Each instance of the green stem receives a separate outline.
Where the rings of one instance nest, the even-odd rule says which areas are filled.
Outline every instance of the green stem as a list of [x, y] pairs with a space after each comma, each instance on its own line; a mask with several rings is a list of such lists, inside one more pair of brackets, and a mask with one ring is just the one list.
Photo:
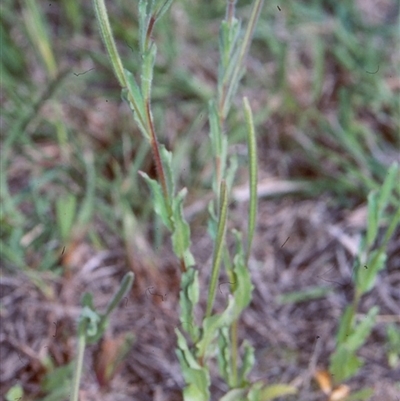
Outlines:
[[205, 318], [210, 317], [212, 310], [216, 292], [218, 278], [224, 245], [225, 235], [227, 216], [228, 204], [228, 200], [227, 189], [225, 180], [222, 180], [220, 189], [221, 199], [216, 243], [213, 260], [212, 272], [209, 291], [208, 292], [208, 296], [206, 312]]
[[231, 355], [232, 371], [232, 376], [233, 386], [235, 387], [237, 386], [238, 356], [238, 319], [237, 319], [232, 323], [231, 328], [231, 347], [232, 351]]
[[170, 203], [168, 190], [165, 177], [164, 169], [160, 153], [158, 140], [155, 132], [150, 106], [150, 102], [148, 99], [146, 102], [146, 112], [150, 134], [151, 146], [156, 167], [157, 175], [158, 175], [158, 179], [161, 184], [166, 203], [169, 210], [168, 211], [171, 218], [172, 216], [172, 209]]
[[255, 233], [257, 209], [257, 182], [258, 178], [257, 163], [257, 156], [256, 139], [253, 120], [253, 117], [250, 105], [246, 96], [243, 99], [246, 123], [247, 123], [249, 163], [250, 193], [249, 209], [248, 228], [248, 235], [246, 255], [246, 263], [248, 263], [253, 239]]
[[78, 352], [77, 356], [76, 369], [74, 375], [72, 392], [70, 395], [70, 401], [79, 401], [79, 391], [80, 381], [82, 373], [83, 363], [84, 352], [86, 344], [86, 338], [85, 333], [83, 333], [79, 335], [78, 342]]

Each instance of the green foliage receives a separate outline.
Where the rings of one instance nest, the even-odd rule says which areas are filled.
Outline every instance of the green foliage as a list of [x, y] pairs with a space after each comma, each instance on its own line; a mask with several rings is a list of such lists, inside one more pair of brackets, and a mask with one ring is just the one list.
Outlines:
[[77, 201], [76, 197], [72, 194], [68, 194], [64, 197], [61, 197], [57, 200], [56, 205], [56, 214], [61, 240], [65, 241], [69, 239], [72, 226], [74, 222], [76, 213]]
[[74, 377], [70, 397], [70, 401], [78, 401], [79, 388], [82, 371], [84, 351], [87, 343], [92, 344], [98, 342], [103, 335], [108, 325], [108, 318], [111, 313], [130, 290], [132, 286], [134, 278], [134, 274], [130, 272], [125, 275], [118, 290], [111, 299], [106, 309], [105, 313], [101, 313], [97, 312], [93, 305], [92, 294], [88, 293], [85, 293], [82, 298], [82, 305], [83, 307], [79, 318], [78, 331], [78, 347], [76, 367], [74, 373]]
[[384, 213], [395, 197], [399, 196], [398, 184], [400, 177], [398, 164], [393, 164], [389, 169], [386, 178], [378, 192], [371, 192], [368, 198], [368, 212], [367, 231], [366, 235], [361, 243], [361, 246], [353, 268], [355, 273], [356, 295], [358, 297], [370, 291], [373, 287], [378, 273], [385, 267], [386, 259], [386, 255], [385, 251], [389, 240], [400, 221], [400, 202], [397, 201], [393, 203], [394, 212], [381, 244], [377, 249], [372, 249], [378, 237], [378, 227], [385, 218]]
[[190, 269], [183, 273], [181, 277], [181, 287], [179, 300], [180, 304], [180, 318], [182, 325], [184, 329], [191, 337], [193, 342], [196, 342], [199, 338], [199, 329], [196, 325], [194, 319], [194, 308], [197, 304], [199, 300], [199, 292], [198, 271], [194, 269]]
[[389, 240], [400, 221], [400, 203], [397, 199], [393, 205], [395, 211], [390, 220], [381, 244], [375, 249], [373, 248], [378, 240], [379, 228], [386, 217], [385, 213], [388, 207], [398, 195], [396, 183], [398, 182], [399, 168], [397, 164], [393, 164], [389, 169], [386, 177], [379, 191], [370, 193], [368, 197], [368, 217], [366, 234], [361, 243], [360, 248], [353, 267], [355, 273], [353, 277], [355, 288], [353, 303], [347, 306], [341, 318], [337, 338], [337, 346], [331, 357], [329, 368], [337, 383], [348, 379], [357, 373], [363, 363], [355, 354], [366, 341], [375, 323], [375, 318], [378, 313], [378, 307], [371, 308], [365, 317], [359, 322], [355, 322], [355, 316], [361, 296], [372, 290], [378, 274], [385, 266], [386, 260], [386, 249]]
[[[339, 383], [353, 376], [359, 370], [363, 363], [356, 355], [356, 353], [360, 347], [364, 344], [370, 334], [375, 322], [375, 318], [379, 310], [377, 307], [373, 307], [361, 322], [353, 325], [350, 332], [343, 338], [339, 339], [337, 348], [331, 357], [330, 371], [335, 380]], [[344, 315], [345, 318], [354, 313], [351, 309], [347, 309], [350, 313]], [[343, 326], [348, 327], [348, 323]], [[347, 322], [344, 318], [343, 321]]]
[[22, 398], [24, 393], [22, 386], [18, 384], [19, 385], [15, 385], [8, 390], [5, 396], [5, 399], [8, 401], [14, 401], [15, 399]]
[[70, 391], [71, 383], [71, 378], [73, 371], [74, 366], [73, 362], [67, 365], [61, 366], [51, 370], [44, 377], [41, 383], [41, 389], [48, 394], [44, 397], [40, 401], [53, 401], [66, 399], [69, 397], [71, 390]]
[[387, 337], [388, 341], [387, 346], [387, 357], [389, 366], [395, 369], [400, 363], [400, 327], [394, 324], [390, 324], [387, 328]]
[[178, 348], [176, 352], [179, 360], [183, 376], [187, 385], [184, 390], [183, 394], [185, 400], [206, 401], [210, 398], [209, 388], [210, 384], [210, 376], [207, 367], [202, 367], [193, 353], [189, 348], [185, 338], [183, 336], [178, 329], [175, 329], [178, 338], [177, 342]]
[[302, 290], [279, 295], [277, 298], [277, 302], [283, 304], [303, 302], [324, 297], [334, 290], [330, 287], [325, 287], [315, 286], [317, 287], [312, 287]]

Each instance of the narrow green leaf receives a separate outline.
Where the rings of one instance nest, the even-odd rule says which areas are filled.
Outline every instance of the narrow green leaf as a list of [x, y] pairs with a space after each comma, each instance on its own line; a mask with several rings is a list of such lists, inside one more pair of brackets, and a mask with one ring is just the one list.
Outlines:
[[248, 376], [253, 368], [255, 363], [255, 353], [254, 349], [249, 342], [245, 339], [243, 345], [244, 351], [242, 361], [242, 365], [239, 371], [239, 382], [241, 386], [247, 386], [248, 380]]
[[104, 0], [93, 0], [97, 21], [98, 21], [102, 38], [105, 45], [113, 67], [116, 76], [122, 88], [126, 87], [127, 85], [124, 73], [123, 65], [117, 49], [115, 43], [112, 32], [109, 20], [107, 11]]
[[265, 387], [261, 390], [261, 392], [259, 400], [262, 401], [269, 401], [280, 397], [297, 394], [298, 390], [293, 386], [285, 384], [272, 384], [274, 385], [269, 385]]
[[217, 107], [214, 101], [210, 99], [209, 104], [209, 114], [210, 134], [212, 153], [214, 159], [215, 167], [213, 185], [213, 190], [216, 195], [217, 200], [221, 199], [220, 198], [220, 185], [222, 179], [225, 175], [227, 152], [227, 139], [225, 135], [221, 132], [220, 119], [218, 112]]
[[380, 309], [376, 306], [371, 308], [368, 313], [361, 322], [357, 324], [354, 330], [351, 335], [347, 338], [345, 342], [347, 349], [351, 352], [355, 352], [364, 344], [372, 329], [375, 323], [375, 319]]
[[173, 210], [174, 230], [172, 234], [172, 241], [174, 252], [178, 257], [179, 259], [184, 258], [186, 267], [193, 266], [195, 263], [194, 258], [191, 253], [189, 248], [191, 244], [190, 237], [190, 229], [189, 225], [184, 218], [183, 213], [183, 201], [185, 197], [187, 192], [186, 188], [183, 188], [176, 197], [173, 201]]
[[172, 164], [172, 153], [166, 149], [164, 145], [160, 145], [160, 153], [162, 162], [164, 169], [165, 176], [168, 192], [171, 196], [172, 197], [175, 193], [174, 176]]
[[139, 40], [140, 50], [141, 54], [144, 54], [146, 50], [145, 47], [146, 33], [150, 17], [150, 16], [147, 9], [148, 9], [148, 1], [146, 0], [140, 0], [139, 3], [138, 7], [139, 11]]
[[227, 188], [229, 192], [232, 190], [236, 173], [238, 168], [238, 159], [237, 154], [234, 154], [229, 157], [229, 164], [227, 168], [226, 169], [226, 174], [225, 181], [226, 179]]
[[184, 401], [209, 401], [210, 397], [209, 389], [210, 383], [210, 377], [206, 367], [201, 367], [194, 356], [189, 349], [186, 340], [177, 328], [175, 331], [177, 335], [178, 348], [176, 351], [180, 364], [183, 376], [187, 385], [184, 389]]
[[263, 5], [264, 0], [255, 0], [252, 4], [252, 10], [248, 25], [241, 43], [237, 61], [235, 63], [235, 67], [230, 75], [229, 80], [223, 94], [219, 97], [222, 102], [220, 106], [222, 120], [225, 120], [231, 105], [232, 100], [244, 71], [244, 62], [249, 49], [252, 37], [254, 33], [255, 27]]
[[388, 170], [386, 177], [382, 186], [380, 190], [378, 199], [377, 204], [379, 218], [382, 218], [383, 213], [390, 201], [391, 194], [397, 182], [399, 188], [400, 177], [399, 176], [399, 167], [397, 163], [393, 163]]
[[198, 340], [199, 334], [199, 327], [195, 324], [194, 315], [194, 309], [197, 304], [199, 300], [199, 291], [198, 271], [193, 268], [189, 268], [186, 272], [182, 273], [181, 278], [181, 287], [179, 300], [180, 308], [180, 320], [183, 328], [189, 333], [191, 337], [194, 342]]
[[353, 321], [355, 312], [354, 304], [353, 306], [352, 304], [347, 306], [340, 320], [339, 331], [338, 329], [337, 340], [337, 344], [339, 344], [344, 343], [346, 339], [352, 332]]
[[362, 367], [363, 363], [353, 352], [349, 351], [345, 344], [340, 344], [336, 350], [331, 356], [330, 364], [330, 368], [329, 370], [332, 376], [334, 377], [335, 383], [340, 383], [351, 377], [358, 372], [358, 370]]
[[252, 243], [256, 227], [257, 203], [257, 182], [258, 178], [257, 165], [258, 167], [257, 155], [256, 140], [252, 113], [250, 105], [247, 98], [243, 98], [244, 109], [247, 126], [248, 137], [249, 161], [250, 192], [248, 227], [248, 235], [246, 259], [248, 261]]
[[233, 373], [231, 367], [231, 343], [229, 335], [229, 329], [226, 327], [222, 327], [219, 332], [218, 339], [218, 348], [217, 359], [219, 371], [221, 376], [231, 388], [233, 383], [232, 384]]
[[143, 97], [145, 102], [149, 102], [151, 95], [151, 87], [152, 83], [154, 66], [157, 50], [156, 46], [153, 42], [149, 48], [142, 56], [142, 64], [141, 85], [141, 89]]
[[156, 212], [161, 218], [165, 226], [171, 231], [173, 231], [173, 228], [168, 211], [168, 210], [162, 189], [160, 185], [157, 181], [150, 178], [145, 172], [139, 171], [139, 174], [145, 179], [149, 186], [153, 196], [154, 208]]
[[58, 229], [62, 240], [65, 241], [69, 239], [71, 228], [75, 220], [77, 201], [76, 197], [72, 194], [67, 194], [56, 200], [56, 214]]
[[197, 362], [196, 358], [192, 353], [189, 347], [185, 338], [179, 330], [180, 329], [175, 329], [175, 330], [177, 337], [177, 341], [178, 351], [182, 352], [181, 353], [180, 356], [183, 360], [186, 366], [192, 368], [197, 369], [201, 369], [201, 365]]
[[219, 42], [220, 60], [218, 82], [221, 86], [226, 83], [231, 74], [232, 68], [228, 69], [230, 66], [233, 67], [235, 62], [237, 61], [237, 57], [233, 57], [234, 53], [238, 53], [238, 48], [237, 44], [240, 36], [241, 28], [241, 24], [239, 20], [234, 17], [231, 22], [224, 20], [221, 24], [219, 34]]
[[235, 314], [235, 304], [233, 296], [229, 296], [228, 306], [223, 313], [210, 316], [211, 317], [205, 317], [203, 321], [203, 330], [201, 339], [197, 342], [196, 346], [198, 350], [197, 355], [200, 357], [204, 357], [204, 356], [208, 350], [210, 345], [214, 340], [218, 334], [218, 330], [223, 327], [227, 327], [238, 317]]
[[385, 267], [387, 256], [381, 248], [380, 248], [370, 253], [368, 260], [365, 266], [358, 268], [356, 275], [356, 283], [357, 289], [361, 295], [366, 293], [370, 291], [373, 287], [375, 283], [378, 273]]
[[331, 292], [333, 292], [333, 287], [326, 287], [314, 286], [316, 287], [311, 287], [303, 290], [279, 295], [277, 298], [277, 302], [281, 304], [286, 304], [303, 302], [316, 299], [322, 298]]
[[218, 401], [241, 401], [245, 400], [246, 390], [247, 389], [233, 389], [229, 391]]
[[394, 369], [400, 365], [400, 326], [393, 323], [387, 326], [387, 332], [386, 353], [389, 366]]
[[235, 304], [235, 315], [238, 317], [246, 307], [250, 304], [253, 287], [249, 271], [245, 262], [245, 257], [242, 242], [241, 234], [236, 230], [232, 230], [235, 236], [236, 240], [236, 254], [234, 258], [234, 265], [233, 269], [235, 280], [234, 288], [233, 292]]
[[264, 384], [262, 381], [258, 381], [252, 385], [249, 392], [248, 393], [246, 401], [260, 401], [260, 397], [262, 388], [263, 388]]
[[378, 230], [378, 223], [379, 225], [378, 218], [379, 218], [378, 211], [379, 213], [378, 206], [378, 194], [375, 192], [370, 192], [368, 196], [368, 214], [367, 237], [366, 235], [367, 241], [367, 245], [369, 249], [372, 246], [376, 238]]
[[113, 309], [119, 304], [122, 299], [131, 289], [134, 279], [134, 273], [132, 272], [127, 272], [123, 278], [119, 288], [117, 292], [115, 293], [108, 306], [105, 313], [105, 316], [109, 316]]
[[134, 114], [135, 121], [138, 123], [139, 128], [143, 135], [147, 140], [150, 140], [146, 122], [146, 109], [142, 93], [132, 73], [128, 70], [124, 70], [126, 78], [127, 88], [121, 93], [130, 106]]
[[165, 0], [162, 5], [158, 7], [155, 12], [155, 18], [157, 22], [165, 13], [169, 8], [171, 5], [173, 0]]
[[213, 243], [215, 243], [216, 237], [217, 237], [218, 227], [218, 220], [215, 212], [214, 203], [213, 201], [210, 201], [207, 208], [209, 215], [209, 216], [207, 224], [207, 231]]

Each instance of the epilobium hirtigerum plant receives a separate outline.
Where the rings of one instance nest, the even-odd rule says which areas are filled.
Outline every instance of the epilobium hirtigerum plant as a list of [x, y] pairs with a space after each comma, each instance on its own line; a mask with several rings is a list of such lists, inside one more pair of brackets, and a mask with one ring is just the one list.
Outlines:
[[[79, 317], [78, 328], [78, 341], [77, 358], [70, 396], [70, 401], [78, 401], [80, 380], [82, 373], [84, 352], [85, 350], [86, 344], [92, 344], [97, 342], [100, 340], [108, 326], [108, 317], [121, 301], [125, 295], [129, 292], [132, 286], [134, 278], [134, 274], [129, 271], [124, 277], [118, 290], [110, 301], [104, 314], [100, 313], [94, 308], [92, 296], [90, 293], [85, 293], [82, 298], [82, 303], [83, 307]], [[132, 342], [134, 337], [130, 337], [127, 342]]]
[[[183, 215], [183, 203], [187, 192], [186, 188], [176, 191], [172, 166], [172, 153], [159, 143], [155, 130], [151, 105], [151, 91], [157, 48], [152, 38], [152, 33], [157, 22], [168, 9], [173, 0], [139, 0], [139, 49], [142, 70], [135, 79], [135, 73], [125, 69], [116, 48], [104, 0], [94, 0], [94, 6], [102, 37], [111, 61], [114, 72], [122, 88], [122, 94], [132, 110], [133, 116], [143, 136], [150, 144], [157, 171], [157, 181], [143, 172], [139, 172], [149, 186], [152, 193], [154, 209], [170, 233], [174, 252], [179, 260], [181, 271], [180, 310], [180, 320], [187, 337], [177, 328], [177, 353], [186, 385], [182, 392], [186, 401], [205, 401], [210, 399], [210, 362], [216, 357], [221, 378], [226, 382], [228, 390], [221, 400], [264, 400], [295, 393], [295, 389], [285, 385], [266, 386], [261, 382], [251, 384], [248, 380], [248, 375], [254, 363], [254, 350], [246, 340], [240, 348], [238, 341], [238, 319], [251, 300], [252, 286], [247, 264], [255, 229], [257, 202], [256, 190], [257, 176], [256, 142], [251, 108], [248, 100], [244, 97], [243, 105], [248, 141], [250, 194], [247, 239], [244, 244], [242, 233], [235, 231], [230, 232], [237, 246], [233, 258], [228, 251], [226, 240], [226, 230], [228, 215], [228, 202], [238, 161], [234, 155], [228, 159], [227, 145], [228, 141], [225, 132], [226, 119], [239, 83], [244, 71], [244, 63], [262, 6], [263, 0], [254, 0], [248, 26], [243, 31], [240, 22], [235, 16], [235, 0], [228, 0], [225, 20], [221, 23], [219, 39], [220, 55], [217, 94], [208, 104], [210, 133], [214, 169], [212, 187], [216, 198], [209, 204], [209, 232], [214, 244], [211, 272], [205, 313], [200, 323], [195, 320], [194, 313], [200, 294], [199, 281], [194, 258], [190, 250], [190, 227]], [[213, 308], [221, 264], [225, 268], [231, 284], [229, 298], [225, 310], [221, 313], [215, 313]]]
[[[399, 166], [395, 163], [389, 169], [383, 184], [378, 190], [370, 192], [368, 199], [368, 211], [366, 232], [360, 243], [359, 251], [353, 265], [353, 272], [354, 294], [352, 303], [346, 307], [340, 320], [336, 341], [336, 348], [331, 356], [329, 369], [335, 384], [339, 384], [355, 375], [363, 365], [363, 361], [356, 354], [359, 349], [366, 341], [375, 323], [375, 319], [379, 311], [377, 306], [372, 307], [361, 321], [356, 321], [356, 315], [361, 297], [373, 289], [378, 274], [386, 265], [388, 243], [394, 232], [400, 223], [400, 211], [398, 183], [399, 177]], [[387, 228], [381, 240], [378, 235], [380, 226], [387, 221]], [[359, 393], [368, 396], [372, 394], [372, 389], [364, 389]], [[388, 215], [389, 206], [392, 213]]]

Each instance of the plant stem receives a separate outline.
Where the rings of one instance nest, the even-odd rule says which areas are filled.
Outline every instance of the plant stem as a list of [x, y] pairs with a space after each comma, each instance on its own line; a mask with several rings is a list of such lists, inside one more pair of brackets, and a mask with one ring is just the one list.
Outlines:
[[224, 86], [224, 89], [219, 100], [219, 105], [218, 109], [223, 120], [225, 120], [229, 110], [228, 100], [230, 100], [233, 92], [239, 79], [240, 73], [243, 67], [244, 61], [248, 51], [255, 28], [258, 19], [264, 0], [254, 0], [253, 6], [250, 18], [245, 34], [240, 51], [239, 55], [238, 60], [230, 78], [228, 86]]
[[253, 239], [255, 233], [257, 209], [257, 182], [258, 178], [257, 163], [257, 154], [256, 139], [254, 127], [252, 111], [248, 100], [245, 96], [243, 100], [245, 115], [247, 125], [248, 139], [249, 168], [250, 188], [249, 214], [248, 221], [248, 235], [246, 255], [246, 263], [248, 263]]
[[231, 330], [231, 336], [232, 353], [231, 355], [232, 371], [233, 387], [237, 386], [237, 382], [238, 352], [238, 319], [237, 319], [232, 323]]
[[153, 14], [150, 18], [149, 24], [147, 29], [145, 43], [145, 48], [147, 49], [150, 41], [153, 28], [156, 21], [156, 19], [154, 15]]
[[228, 204], [228, 200], [227, 189], [225, 180], [222, 180], [221, 185], [220, 191], [221, 197], [219, 217], [218, 228], [213, 260], [212, 272], [209, 291], [208, 292], [208, 296], [206, 312], [205, 318], [210, 317], [212, 311], [217, 285], [218, 278], [224, 245], [226, 224], [227, 216]]
[[82, 373], [83, 363], [84, 352], [86, 343], [86, 337], [84, 333], [83, 333], [79, 335], [78, 342], [78, 352], [77, 356], [76, 369], [74, 375], [72, 392], [70, 395], [70, 401], [79, 401], [79, 391], [80, 381]]
[[172, 216], [172, 211], [169, 199], [169, 195], [165, 177], [164, 169], [160, 153], [158, 140], [155, 132], [150, 106], [150, 102], [148, 99], [146, 102], [146, 112], [150, 134], [151, 146], [156, 167], [157, 175], [158, 175], [158, 179], [161, 184], [166, 202], [169, 209], [169, 215]]

